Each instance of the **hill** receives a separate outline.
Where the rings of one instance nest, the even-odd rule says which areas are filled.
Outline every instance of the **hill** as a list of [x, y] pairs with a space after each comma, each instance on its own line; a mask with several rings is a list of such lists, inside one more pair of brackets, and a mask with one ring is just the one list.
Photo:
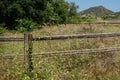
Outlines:
[[[86, 17], [99, 18], [97, 17], [104, 19], [120, 19], [120, 12], [114, 12], [102, 6], [95, 6], [97, 7], [92, 7], [83, 11], [79, 12], [79, 16], [82, 17]], [[118, 18], [118, 16], [119, 16], [119, 17]]]

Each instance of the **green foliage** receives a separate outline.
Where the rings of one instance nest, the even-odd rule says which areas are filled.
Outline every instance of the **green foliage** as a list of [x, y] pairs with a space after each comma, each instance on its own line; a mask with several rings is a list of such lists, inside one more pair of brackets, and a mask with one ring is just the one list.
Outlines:
[[105, 20], [119, 20], [120, 18], [120, 12], [116, 12], [116, 13], [107, 14], [103, 15], [102, 19]]
[[93, 22], [97, 19], [95, 19], [91, 17], [81, 17], [79, 20], [79, 22]]
[[79, 18], [77, 12], [77, 8], [80, 7], [74, 4], [76, 3], [73, 2], [71, 3], [70, 3], [68, 12], [69, 14], [68, 23], [75, 23], [73, 24], [79, 23]]
[[72, 23], [75, 24], [79, 23], [79, 17], [69, 17], [69, 19], [68, 23]]
[[[75, 16], [76, 18], [77, 10], [76, 12], [77, 7], [74, 2], [72, 5], [72, 3], [70, 4], [64, 0], [33, 0], [35, 1], [31, 0], [3, 0], [1, 1], [0, 2], [0, 23], [5, 23], [7, 28], [10, 29], [14, 29], [17, 27], [15, 26], [14, 26], [16, 22], [16, 20], [23, 19], [21, 18], [26, 18], [32, 20], [41, 25], [61, 24], [65, 23], [70, 22], [72, 21], [69, 21], [69, 17], [73, 17]], [[24, 31], [26, 27], [22, 27], [22, 28], [18, 26], [19, 29]], [[71, 22], [76, 22], [77, 21], [73, 21]], [[19, 20], [18, 22], [20, 22]], [[27, 28], [26, 30], [28, 30]]]
[[3, 29], [0, 25], [0, 36], [3, 32]]
[[75, 6], [77, 5], [73, 2], [71, 3], [70, 4], [69, 11], [69, 15], [70, 17], [74, 17], [75, 16], [76, 18], [77, 14], [77, 8], [80, 6]]
[[63, 0], [56, 0], [54, 4], [54, 11], [58, 16], [58, 23], [66, 23], [67, 22], [69, 13], [68, 12], [69, 7], [69, 3], [68, 3]]
[[[0, 1], [0, 19], [1, 17], [0, 23], [5, 23], [8, 27], [9, 29], [14, 29], [13, 25], [16, 19], [19, 18], [23, 17], [24, 13], [25, 13], [23, 9], [20, 4], [14, 1], [3, 0], [5, 1]], [[8, 25], [9, 25], [10, 26], [8, 26]]]
[[19, 31], [23, 31], [21, 32], [26, 31], [31, 31], [36, 28], [37, 28], [37, 24], [31, 20], [25, 19], [19, 19], [17, 20], [16, 21], [16, 29]]
[[1, 36], [4, 32], [5, 28], [4, 29], [5, 24], [0, 24], [0, 34]]

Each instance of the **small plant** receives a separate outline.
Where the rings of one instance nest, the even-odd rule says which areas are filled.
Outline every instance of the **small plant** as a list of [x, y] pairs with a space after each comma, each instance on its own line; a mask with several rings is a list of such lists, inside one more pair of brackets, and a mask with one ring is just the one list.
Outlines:
[[27, 19], [17, 19], [16, 21], [17, 25], [16, 23], [16, 28], [17, 30], [22, 32], [27, 31], [31, 31], [36, 28], [37, 28], [37, 24], [31, 20]]
[[0, 35], [3, 34], [4, 30], [4, 28], [2, 28], [6, 25], [4, 24], [0, 24]]
[[92, 22], [96, 21], [96, 19], [89, 17], [81, 17], [79, 20], [79, 22]]

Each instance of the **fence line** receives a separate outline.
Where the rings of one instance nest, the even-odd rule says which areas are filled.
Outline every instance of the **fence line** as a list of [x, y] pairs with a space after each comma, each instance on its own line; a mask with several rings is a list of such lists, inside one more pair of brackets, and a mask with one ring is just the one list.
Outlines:
[[[26, 72], [28, 76], [30, 76], [33, 69], [32, 58], [32, 56], [50, 54], [54, 54], [58, 53], [65, 54], [76, 54], [80, 53], [78, 54], [82, 53], [80, 54], [85, 53], [91, 53], [104, 52], [115, 51], [119, 51], [120, 49], [120, 47], [103, 48], [99, 49], [101, 48], [95, 49], [88, 49], [76, 50], [60, 51], [52, 52], [48, 52], [40, 54], [32, 54], [32, 50], [33, 44], [32, 46], [32, 41], [36, 41], [49, 40], [58, 40], [63, 39], [61, 40], [65, 39], [78, 38], [91, 38], [106, 37], [119, 37], [120, 35], [120, 33], [96, 33], [82, 34], [64, 35], [50, 36], [36, 37], [32, 37], [32, 34], [27, 34], [29, 33], [25, 34], [24, 33], [24, 38], [22, 37], [0, 37], [0, 42], [11, 41], [24, 41], [24, 55], [22, 54], [16, 56], [25, 56], [24, 57], [25, 64], [24, 62], [25, 68], [25, 72]], [[10, 55], [10, 54], [8, 55], [0, 55], [0, 57], [4, 58], [6, 57], [10, 57], [8, 58], [13, 57], [17, 55], [14, 54]]]
[[[64, 54], [77, 54], [90, 53], [97, 53], [101, 52], [99, 53], [104, 52], [116, 51], [120, 51], [120, 47], [112, 47], [108, 48], [103, 48], [89, 49], [85, 49], [77, 50], [73, 50], [61, 51], [49, 52], [45, 52], [39, 55], [52, 54], [59, 54], [57, 53]], [[36, 53], [35, 55], [37, 55]]]
[[[32, 41], [36, 41], [49, 40], [58, 40], [63, 39], [61, 40], [65, 39], [78, 38], [92, 38], [105, 37], [116, 37], [120, 36], [120, 33], [90, 33], [88, 34], [78, 34], [64, 35], [60, 35], [52, 36], [48, 36], [34, 37], [33, 36]], [[24, 41], [24, 38], [22, 37], [9, 37], [5, 36], [7, 37], [0, 37], [0, 42], [9, 41]]]
[[[98, 53], [105, 52], [116, 51], [120, 51], [120, 47], [112, 47], [108, 48], [100, 48], [92, 49], [88, 49], [74, 50], [61, 51], [49, 52], [45, 52], [32, 54], [32, 56], [38, 57], [40, 55], [45, 55], [58, 54], [58, 53], [67, 55], [72, 54], [78, 54], [91, 53]], [[16, 57], [20, 58], [24, 57], [24, 54], [16, 54], [18, 55], [14, 54], [6, 54], [4, 55], [0, 55], [0, 58], [9, 58], [7, 59]]]
[[120, 22], [115, 22], [105, 21], [103, 22], [83, 22], [79, 24], [120, 24]]
[[24, 41], [24, 38], [22, 37], [14, 37], [10, 36], [12, 37], [6, 36], [0, 36], [0, 42], [13, 41]]
[[61, 40], [65, 39], [78, 38], [92, 38], [105, 37], [116, 37], [120, 36], [120, 33], [91, 33], [87, 34], [80, 34], [66, 35], [62, 35], [50, 36], [36, 37], [33, 38], [34, 41], [38, 41], [41, 40], [39, 41], [44, 40], [58, 40], [63, 39]]

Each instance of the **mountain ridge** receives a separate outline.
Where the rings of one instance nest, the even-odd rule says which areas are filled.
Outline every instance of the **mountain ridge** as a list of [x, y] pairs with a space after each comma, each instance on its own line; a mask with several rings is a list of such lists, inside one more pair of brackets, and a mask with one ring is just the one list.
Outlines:
[[115, 12], [106, 8], [105, 7], [100, 5], [100, 6], [91, 7], [85, 10], [79, 12], [78, 15], [81, 17], [88, 17], [97, 18], [98, 17], [104, 19], [120, 19], [120, 10], [119, 12]]

